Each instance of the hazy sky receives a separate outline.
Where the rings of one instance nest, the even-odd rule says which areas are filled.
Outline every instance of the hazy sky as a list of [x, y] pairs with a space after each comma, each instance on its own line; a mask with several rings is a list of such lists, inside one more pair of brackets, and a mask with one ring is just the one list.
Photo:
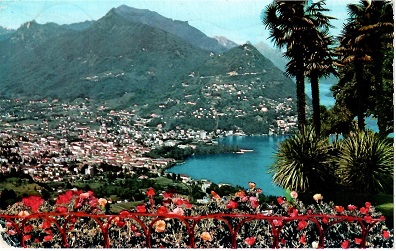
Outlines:
[[[52, 22], [60, 24], [66, 24], [91, 20], [96, 20], [102, 17], [113, 7], [117, 7], [123, 4], [140, 9], [148, 9], [156, 12], [166, 17], [176, 20], [188, 21], [190, 25], [194, 26], [210, 37], [218, 35], [224, 36], [237, 43], [241, 44], [247, 41], [254, 43], [265, 41], [268, 45], [272, 42], [266, 41], [268, 34], [261, 22], [260, 15], [262, 11], [272, 0], [123, 0], [46, 0], [0, 0], [0, 25], [4, 27], [16, 29], [22, 24], [32, 20], [42, 23]], [[346, 15], [346, 3], [357, 2], [357, 0], [326, 0], [327, 8], [331, 9], [330, 15], [339, 19], [332, 24], [337, 28], [341, 28]], [[334, 31], [335, 35], [338, 35], [338, 31]]]

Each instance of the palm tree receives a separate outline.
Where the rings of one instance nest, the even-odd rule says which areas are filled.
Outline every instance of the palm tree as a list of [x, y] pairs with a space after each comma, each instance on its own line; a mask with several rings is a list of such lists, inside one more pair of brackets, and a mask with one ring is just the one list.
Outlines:
[[270, 30], [270, 37], [277, 47], [281, 48], [286, 47], [285, 56], [290, 59], [286, 67], [286, 72], [287, 74], [296, 78], [297, 107], [299, 128], [302, 128], [306, 123], [306, 116], [305, 107], [306, 105], [304, 79], [304, 41], [306, 41], [306, 31], [312, 26], [312, 22], [305, 16], [305, 8], [306, 1], [275, 1], [266, 7], [263, 19], [263, 23], [266, 28]]
[[299, 192], [305, 192], [309, 190], [311, 192], [323, 192], [328, 187], [332, 186], [334, 179], [332, 166], [333, 161], [332, 154], [332, 148], [327, 138], [322, 138], [318, 137], [313, 128], [309, 126], [305, 127], [302, 127], [298, 133], [291, 137], [280, 143], [279, 147], [275, 156], [275, 163], [270, 167], [269, 172], [273, 174], [272, 178], [274, 183], [286, 189], [295, 190]]
[[394, 158], [394, 153], [392, 141], [390, 139], [381, 137], [377, 134], [371, 131], [360, 131], [351, 134], [349, 137], [341, 141], [339, 145], [339, 156], [337, 156], [337, 163], [338, 167], [335, 172], [340, 179], [341, 184], [345, 186], [348, 190], [357, 191], [368, 193], [389, 192], [393, 192]]
[[358, 125], [361, 130], [365, 128], [364, 119], [370, 107], [375, 107], [375, 99], [380, 97], [373, 97], [374, 93], [372, 90], [377, 88], [381, 90], [384, 60], [384, 42], [389, 46], [389, 38], [392, 37], [393, 29], [393, 20], [391, 3], [387, 1], [366, 1], [362, 0], [357, 4], [348, 4], [348, 13], [349, 17], [344, 25], [341, 36], [339, 38], [340, 45], [337, 49], [340, 60], [339, 64], [340, 68], [340, 82], [333, 88], [337, 102], [344, 102], [358, 118]]
[[305, 49], [306, 56], [305, 60], [306, 66], [306, 74], [310, 80], [312, 93], [313, 115], [313, 122], [316, 133], [319, 135], [321, 128], [319, 86], [319, 78], [323, 77], [327, 77], [331, 74], [337, 74], [333, 66], [332, 51], [331, 47], [333, 43], [332, 37], [329, 34], [330, 20], [335, 19], [329, 16], [323, 15], [323, 12], [329, 11], [329, 9], [324, 8], [325, 2], [322, 0], [312, 4], [306, 9], [306, 13], [313, 22], [313, 25], [309, 31], [306, 50]]

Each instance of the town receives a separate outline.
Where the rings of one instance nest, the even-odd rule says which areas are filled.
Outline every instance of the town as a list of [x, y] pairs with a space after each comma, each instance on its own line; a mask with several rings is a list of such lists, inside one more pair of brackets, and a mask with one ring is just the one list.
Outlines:
[[[109, 110], [103, 105], [97, 106], [92, 100], [84, 99], [70, 103], [62, 102], [56, 99], [35, 101], [14, 99], [1, 101], [1, 126], [0, 139], [2, 151], [0, 158], [1, 166], [1, 172], [5, 174], [17, 171], [31, 176], [34, 181], [43, 183], [54, 182], [67, 182], [71, 183], [92, 178], [97, 178], [105, 173], [103, 166], [115, 167], [116, 175], [122, 174], [123, 177], [132, 177], [138, 175], [138, 179], [148, 179], [147, 173], [155, 177], [170, 175], [164, 171], [178, 162], [175, 158], [161, 156], [153, 158], [149, 156], [150, 151], [163, 147], [172, 147], [180, 149], [195, 149], [199, 145], [207, 145], [216, 146], [218, 137], [233, 135], [246, 135], [242, 130], [224, 130], [218, 129], [210, 132], [191, 128], [166, 129], [164, 123], [159, 119], [160, 115], [155, 114], [145, 117], [141, 117], [133, 110]], [[288, 121], [277, 118], [268, 135], [278, 132], [283, 133], [295, 124], [288, 122], [294, 118], [288, 118]], [[271, 107], [265, 108], [277, 111], [281, 109], [291, 110], [287, 103], [273, 101]], [[178, 176], [185, 183], [193, 182], [191, 178], [185, 175]], [[203, 192], [211, 183], [207, 181], [200, 182]], [[197, 110], [205, 113], [204, 109]]]

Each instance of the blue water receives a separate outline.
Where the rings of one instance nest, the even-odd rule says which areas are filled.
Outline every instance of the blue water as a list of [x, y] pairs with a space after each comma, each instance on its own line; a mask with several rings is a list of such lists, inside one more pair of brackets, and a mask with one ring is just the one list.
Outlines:
[[[272, 184], [271, 175], [267, 173], [268, 169], [274, 162], [273, 157], [277, 144], [285, 139], [285, 136], [233, 136], [219, 139], [219, 144], [236, 145], [243, 149], [253, 149], [253, 152], [247, 152], [243, 154], [222, 154], [203, 156], [195, 156], [188, 158], [184, 164], [173, 167], [168, 171], [178, 174], [185, 174], [190, 176], [194, 179], [206, 179], [216, 183], [224, 183], [241, 186], [247, 188], [248, 181], [255, 181], [258, 187], [262, 188], [265, 195], [284, 195], [285, 193], [283, 189]], [[334, 105], [335, 101], [331, 94], [330, 87], [334, 84], [332, 79], [321, 81], [320, 92], [320, 101], [322, 105], [329, 107]], [[378, 132], [378, 128], [375, 119], [370, 117], [366, 119], [367, 128], [371, 129]], [[306, 84], [306, 91], [307, 95], [311, 96], [310, 84]]]
[[219, 144], [233, 145], [237, 145], [242, 149], [252, 149], [254, 152], [246, 152], [243, 154], [232, 153], [234, 154], [221, 154], [201, 156], [195, 156], [188, 158], [184, 164], [173, 167], [168, 171], [180, 174], [185, 174], [190, 176], [194, 179], [206, 179], [216, 183], [224, 183], [241, 186], [247, 188], [249, 180], [255, 182], [258, 187], [260, 187], [265, 195], [284, 195], [284, 190], [272, 184], [271, 175], [267, 174], [268, 169], [273, 162], [273, 154], [275, 154], [275, 148], [278, 143], [284, 140], [287, 136], [231, 136], [219, 139]]

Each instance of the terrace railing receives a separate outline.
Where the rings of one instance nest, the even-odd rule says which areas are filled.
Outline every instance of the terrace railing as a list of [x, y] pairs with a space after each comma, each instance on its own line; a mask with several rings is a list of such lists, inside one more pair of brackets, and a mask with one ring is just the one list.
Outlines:
[[[35, 247], [36, 242], [42, 242], [45, 247], [76, 248], [137, 248], [142, 247], [146, 248], [161, 247], [192, 248], [216, 248], [220, 247], [235, 248], [246, 247], [246, 233], [253, 237], [254, 243], [247, 243], [253, 247], [279, 248], [284, 246], [286, 240], [297, 237], [297, 243], [302, 237], [302, 232], [311, 228], [310, 232], [315, 234], [303, 237], [316, 242], [318, 248], [331, 247], [331, 235], [337, 232], [339, 228], [357, 228], [359, 235], [352, 237], [359, 239], [358, 247], [365, 248], [367, 239], [373, 226], [384, 219], [376, 219], [341, 215], [337, 216], [312, 214], [310, 215], [278, 216], [258, 214], [226, 214], [222, 213], [205, 215], [190, 216], [166, 213], [166, 214], [125, 212], [116, 215], [92, 214], [80, 212], [58, 213], [36, 213], [25, 216], [11, 215], [0, 215], [6, 226], [7, 231], [3, 236], [9, 244], [13, 244], [22, 247]], [[287, 229], [293, 229], [294, 237], [290, 236], [291, 232]], [[220, 243], [213, 246], [215, 242]]]

